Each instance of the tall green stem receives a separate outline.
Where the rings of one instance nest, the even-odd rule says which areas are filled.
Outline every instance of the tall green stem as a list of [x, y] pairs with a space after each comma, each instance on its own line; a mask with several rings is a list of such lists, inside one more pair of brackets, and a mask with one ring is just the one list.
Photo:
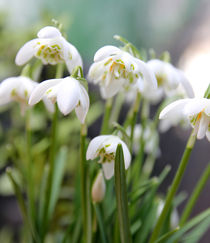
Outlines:
[[34, 185], [33, 168], [33, 164], [31, 152], [31, 132], [30, 119], [30, 115], [31, 111], [29, 108], [26, 112], [26, 116], [25, 121], [26, 119], [26, 126], [25, 124], [26, 130], [26, 139], [27, 157], [27, 168], [28, 166], [27, 176], [28, 188], [27, 186], [28, 203], [29, 201], [28, 205], [29, 217], [31, 218], [31, 222], [34, 228], [35, 222], [35, 204]]
[[104, 114], [103, 121], [101, 129], [101, 134], [105, 134], [109, 133], [109, 121], [111, 113], [112, 108], [113, 98], [111, 98], [107, 100], [105, 106], [105, 112]]
[[189, 138], [183, 155], [178, 169], [175, 176], [171, 186], [168, 192], [163, 210], [162, 211], [154, 229], [150, 239], [149, 243], [152, 243], [156, 241], [159, 235], [163, 225], [165, 219], [168, 213], [171, 206], [172, 201], [176, 193], [179, 186], [184, 173], [189, 160], [190, 155], [193, 148], [196, 140], [196, 136], [193, 130]]
[[84, 243], [91, 243], [92, 241], [92, 229], [91, 210], [90, 190], [90, 182], [89, 169], [87, 165], [86, 158], [86, 133], [87, 133], [85, 124], [81, 124], [80, 143], [80, 165], [81, 185], [81, 204], [82, 208], [83, 224], [83, 232], [84, 232], [83, 236]]
[[201, 192], [210, 176], [210, 162], [205, 170], [203, 174], [197, 184], [186, 206], [182, 214], [179, 225], [181, 226], [185, 225], [184, 224], [187, 220], [190, 215], [191, 212]]

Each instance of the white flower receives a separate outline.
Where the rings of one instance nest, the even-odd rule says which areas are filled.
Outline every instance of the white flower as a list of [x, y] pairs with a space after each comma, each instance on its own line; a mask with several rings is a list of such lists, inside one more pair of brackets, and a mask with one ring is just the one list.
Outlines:
[[54, 65], [62, 62], [66, 63], [68, 71], [71, 73], [73, 69], [77, 66], [82, 66], [82, 60], [79, 53], [75, 47], [64, 39], [58, 29], [54, 27], [50, 26], [46, 26], [40, 30], [37, 35], [39, 37], [28, 42], [21, 48], [17, 54], [15, 61], [17, 65], [22, 65], [27, 62], [34, 56], [42, 60], [43, 64], [50, 64]]
[[86, 90], [85, 89], [79, 82], [79, 81], [74, 78], [70, 77], [65, 77], [67, 78], [59, 79], [55, 79], [47, 80], [41, 83], [35, 88], [30, 97], [29, 101], [29, 105], [33, 105], [37, 103], [45, 96], [54, 103], [57, 101], [58, 107], [61, 112], [65, 115], [69, 114], [74, 108], [76, 113], [76, 114], [81, 123], [84, 123], [89, 107], [89, 97]]
[[[0, 105], [4, 105], [13, 101], [14, 101], [18, 102], [21, 106], [21, 110], [23, 114], [28, 104], [28, 101], [31, 94], [34, 89], [38, 84], [38, 83], [25, 76], [19, 76], [17, 77], [11, 77], [6, 79], [1, 82], [0, 87]], [[51, 112], [53, 111], [53, 105], [48, 102], [44, 99], [45, 104], [48, 110]]]
[[206, 134], [207, 139], [210, 141], [210, 99], [202, 98], [194, 98], [192, 99], [182, 99], [174, 102], [167, 106], [161, 111], [160, 115], [160, 119], [171, 119], [169, 120], [177, 119], [177, 117], [187, 117], [191, 125], [194, 129], [198, 139], [202, 139]]
[[99, 83], [102, 96], [104, 99], [110, 98], [119, 92], [120, 90], [125, 89], [127, 90], [134, 84], [138, 81], [142, 82], [142, 76], [153, 88], [157, 87], [157, 83], [156, 79], [154, 75], [147, 66], [147, 64], [140, 60], [134, 57], [127, 52], [123, 51], [115, 46], [104, 46], [97, 51], [94, 57], [94, 63], [91, 65], [88, 76], [90, 80], [95, 84]]
[[93, 202], [97, 203], [102, 201], [104, 198], [106, 190], [106, 186], [103, 175], [102, 171], [100, 170], [95, 179], [92, 187], [91, 193]]
[[113, 135], [102, 135], [96, 137], [92, 140], [91, 141], [87, 149], [86, 158], [88, 160], [92, 160], [99, 156], [100, 158], [99, 163], [101, 163], [103, 168], [104, 174], [106, 179], [110, 179], [114, 174], [114, 166], [116, 150], [119, 143], [120, 145], [121, 143], [124, 155], [125, 169], [128, 169], [129, 166], [131, 161], [131, 156], [126, 144], [118, 137]]
[[144, 97], [151, 101], [151, 102], [155, 103], [159, 102], [161, 98], [165, 95], [169, 97], [174, 96], [182, 96], [183, 98], [187, 97], [192, 98], [194, 97], [194, 93], [191, 85], [187, 79], [182, 71], [176, 68], [172, 65], [171, 64], [157, 59], [154, 59], [147, 62], [147, 64], [155, 74], [158, 84], [158, 88], [159, 89], [155, 90], [150, 86], [146, 83], [144, 84], [142, 92]]

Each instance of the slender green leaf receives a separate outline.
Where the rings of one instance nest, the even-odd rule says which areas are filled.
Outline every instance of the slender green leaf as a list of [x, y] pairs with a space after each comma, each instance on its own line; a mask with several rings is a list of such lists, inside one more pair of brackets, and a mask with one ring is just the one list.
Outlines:
[[122, 146], [123, 145], [119, 144], [116, 151], [115, 164], [115, 189], [117, 204], [118, 218], [121, 240], [122, 243], [130, 243], [132, 242], [130, 230], [130, 226], [128, 214], [128, 207], [127, 192], [126, 185], [125, 172], [124, 157], [123, 153]]

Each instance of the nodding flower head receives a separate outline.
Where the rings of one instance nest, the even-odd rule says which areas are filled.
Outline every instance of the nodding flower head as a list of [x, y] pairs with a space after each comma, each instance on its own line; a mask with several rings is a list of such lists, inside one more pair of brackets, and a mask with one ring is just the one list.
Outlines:
[[77, 66], [82, 66], [82, 60], [79, 53], [75, 47], [71, 44], [65, 40], [65, 39], [57, 28], [51, 26], [47, 26], [43, 28], [38, 32], [38, 38], [32, 40], [28, 42], [21, 48], [17, 54], [15, 61], [17, 65], [22, 65], [27, 62], [34, 56], [41, 60], [43, 64], [49, 64], [53, 65], [64, 62], [66, 63], [68, 70], [71, 73], [73, 69]]
[[148, 69], [146, 64], [142, 61], [134, 57], [128, 53], [116, 47], [112, 46], [104, 46], [96, 52], [94, 58], [94, 62], [91, 66], [88, 74], [89, 80], [96, 84], [99, 83], [102, 96], [106, 99], [112, 97], [122, 89], [129, 90], [131, 86], [135, 84], [138, 80], [142, 80], [143, 76], [152, 86], [156, 87], [157, 86], [155, 77], [153, 73]]
[[192, 127], [193, 127], [198, 139], [202, 139], [206, 135], [207, 138], [210, 142], [210, 99], [204, 98], [194, 98], [192, 99], [182, 99], [174, 102], [170, 104], [163, 109], [160, 114], [160, 119], [176, 119], [176, 117], [187, 117]]
[[98, 163], [101, 163], [103, 168], [104, 174], [106, 179], [110, 179], [114, 174], [114, 164], [116, 151], [118, 144], [122, 144], [123, 152], [124, 153], [125, 169], [129, 167], [131, 159], [131, 156], [126, 144], [117, 136], [111, 135], [102, 135], [94, 138], [90, 143], [87, 150], [86, 157], [87, 160], [91, 159], [91, 160], [97, 157], [99, 157], [99, 159]]

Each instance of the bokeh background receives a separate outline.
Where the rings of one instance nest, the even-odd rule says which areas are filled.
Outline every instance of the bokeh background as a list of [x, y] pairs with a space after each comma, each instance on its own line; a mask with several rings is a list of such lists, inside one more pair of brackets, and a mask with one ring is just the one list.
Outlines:
[[[191, 82], [196, 92], [205, 89], [210, 81], [210, 2], [206, 0], [134, 0], [130, 1], [126, 0], [115, 1], [111, 0], [68, 0], [0, 0], [0, 81], [9, 76], [19, 75], [21, 69], [14, 64], [14, 59], [18, 49], [27, 41], [35, 37], [36, 33], [41, 27], [52, 24], [51, 19], [53, 18], [62, 23], [67, 34], [68, 40], [76, 46], [80, 52], [83, 58], [86, 73], [93, 59], [94, 54], [98, 49], [104, 45], [110, 44], [119, 45], [113, 38], [113, 34], [120, 34], [138, 47], [147, 49], [153, 48], [159, 56], [165, 50], [170, 51], [172, 63], [184, 70]], [[179, 128], [172, 128], [166, 133], [161, 135], [160, 143], [162, 154], [161, 158], [156, 163], [154, 174], [159, 173], [166, 164], [171, 164], [173, 169], [167, 180], [162, 188], [163, 193], [166, 190], [178, 165], [177, 164], [181, 157], [189, 132]], [[184, 191], [189, 194], [210, 159], [210, 145], [206, 139], [197, 142], [184, 178], [179, 191]], [[21, 224], [21, 217], [14, 197], [9, 195], [6, 196], [0, 193], [0, 240], [7, 232], [4, 227], [10, 228], [14, 231], [18, 231]], [[193, 212], [193, 216], [210, 206], [210, 181], [209, 181], [199, 199]], [[98, 135], [100, 118], [97, 125], [89, 131], [90, 136]], [[210, 231], [203, 238], [201, 243], [210, 243]], [[0, 175], [4, 172], [4, 168], [0, 168]], [[182, 211], [182, 204], [179, 210]]]

